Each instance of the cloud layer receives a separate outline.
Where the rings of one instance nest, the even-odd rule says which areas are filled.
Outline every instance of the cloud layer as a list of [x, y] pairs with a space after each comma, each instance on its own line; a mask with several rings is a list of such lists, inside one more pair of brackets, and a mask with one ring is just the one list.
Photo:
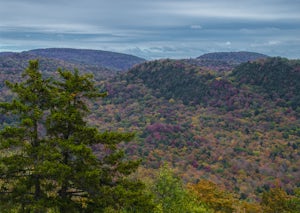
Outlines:
[[296, 0], [263, 0], [241, 1], [231, 0], [227, 1], [219, 0], [202, 1], [190, 0], [185, 1], [171, 0], [154, 0], [150, 1], [140, 0], [87, 0], [83, 1], [77, 0], [70, 1], [64, 0], [41, 1], [37, 0], [0, 0], [0, 51], [19, 51], [36, 48], [59, 47], [87, 48], [108, 50], [129, 53], [148, 58], [182, 58], [195, 57], [207, 52], [218, 51], [236, 51], [243, 50], [260, 52], [274, 56], [278, 55], [291, 58], [300, 58], [300, 15], [298, 11], [300, 7], [300, 2]]

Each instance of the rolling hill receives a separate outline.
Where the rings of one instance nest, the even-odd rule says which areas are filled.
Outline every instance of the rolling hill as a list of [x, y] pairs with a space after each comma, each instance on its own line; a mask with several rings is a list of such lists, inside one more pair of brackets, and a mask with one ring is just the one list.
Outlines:
[[107, 77], [115, 74], [117, 70], [112, 70], [104, 67], [98, 66], [93, 66], [85, 64], [76, 64], [60, 59], [56, 59], [39, 56], [31, 54], [27, 52], [21, 53], [12, 53], [0, 54], [0, 70], [2, 74], [12, 75], [12, 77], [17, 77], [13, 75], [20, 74], [28, 65], [28, 61], [38, 59], [40, 63], [40, 69], [45, 73], [50, 74], [54, 72], [59, 68], [73, 70], [75, 67], [83, 72], [89, 72], [94, 74], [96, 78], [107, 78]]
[[208, 68], [208, 69], [220, 72], [228, 72], [230, 71], [237, 66], [242, 63], [249, 62], [261, 59], [265, 59], [269, 57], [269, 56], [263, 54], [252, 52], [247, 52], [243, 51], [245, 52], [218, 52], [208, 53], [200, 56], [196, 58], [188, 59], [181, 60], [192, 65]]
[[[37, 59], [39, 60], [40, 68], [44, 73], [44, 74], [54, 76], [57, 69], [60, 68], [71, 70], [76, 68], [83, 72], [93, 73], [95, 79], [99, 81], [113, 76], [118, 72], [126, 70], [138, 63], [144, 62], [146, 60], [134, 56], [123, 54], [105, 51], [58, 48], [51, 48], [47, 49], [39, 49], [21, 52], [22, 53], [8, 52], [0, 52], [0, 71], [1, 79], [16, 81], [20, 80], [22, 71], [27, 67], [29, 60]], [[0, 82], [0, 87], [4, 86], [4, 81]]]
[[146, 60], [132, 55], [118, 53], [106, 51], [96, 50], [75, 49], [67, 48], [51, 48], [47, 49], [41, 49], [31, 50], [26, 53], [38, 56], [47, 58], [63, 60], [67, 62], [72, 63], [78, 65], [86, 65], [91, 66], [104, 67], [109, 69], [122, 70], [126, 70], [130, 68], [134, 65], [145, 61]]
[[[214, 71], [177, 60], [162, 60], [147, 62], [136, 66], [130, 70], [108, 81], [103, 89], [108, 91], [110, 96], [102, 101], [95, 104], [102, 109], [94, 112], [89, 121], [102, 129], [111, 129], [137, 132], [136, 141], [127, 145], [127, 152], [133, 157], [141, 157], [144, 161], [144, 166], [148, 168], [157, 168], [166, 161], [177, 169], [186, 182], [196, 181], [200, 178], [208, 179], [223, 185], [239, 194], [244, 198], [255, 199], [263, 190], [272, 187], [278, 180], [284, 189], [290, 191], [299, 185], [300, 170], [298, 169], [300, 164], [299, 152], [300, 142], [300, 113], [299, 102], [295, 102], [299, 97], [298, 87], [299, 77], [299, 61], [291, 61], [280, 58], [268, 58], [262, 60], [244, 63], [227, 73]], [[254, 74], [259, 71], [264, 77], [263, 84], [258, 84], [255, 79], [260, 77]], [[277, 75], [279, 71], [295, 80], [286, 81]], [[283, 91], [291, 91], [283, 96]], [[100, 115], [102, 120], [96, 120]]]
[[[108, 91], [109, 96], [96, 102], [89, 103], [92, 112], [87, 121], [101, 130], [135, 131], [136, 136], [135, 140], [128, 144], [123, 144], [130, 159], [142, 158], [144, 167], [150, 170], [159, 168], [163, 163], [168, 162], [186, 182], [196, 182], [200, 179], [208, 179], [240, 195], [241, 199], [256, 200], [262, 191], [279, 183], [281, 187], [290, 192], [296, 187], [300, 187], [300, 113], [299, 100], [300, 64], [299, 60], [289, 60], [281, 58], [266, 58], [255, 61], [248, 60], [244, 63], [240, 63], [238, 58], [244, 57], [242, 52], [235, 60], [231, 58], [225, 61], [212, 59], [193, 59], [203, 61], [208, 60], [206, 64], [193, 63], [189, 60], [160, 60], [144, 62], [134, 66], [126, 72], [113, 72], [107, 69], [96, 72], [99, 89]], [[24, 69], [27, 65], [27, 60], [36, 55], [28, 53], [0, 55], [0, 65], [1, 79], [17, 80], [21, 78], [20, 69]], [[39, 56], [41, 64], [41, 70], [49, 75], [54, 75], [57, 65], [64, 67], [78, 67], [81, 72], [91, 72], [91, 66], [80, 62], [76, 59], [63, 60]], [[1, 98], [8, 97], [12, 94], [1, 87]]]
[[207, 53], [196, 58], [199, 60], [206, 60], [221, 61], [233, 64], [238, 64], [250, 61], [255, 61], [255, 60], [268, 58], [269, 56], [263, 54], [252, 52], [242, 51], [238, 51], [240, 52], [221, 52]]

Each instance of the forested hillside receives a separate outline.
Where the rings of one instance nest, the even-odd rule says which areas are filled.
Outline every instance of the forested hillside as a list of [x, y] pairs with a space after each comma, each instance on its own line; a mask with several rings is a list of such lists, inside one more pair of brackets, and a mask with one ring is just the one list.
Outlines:
[[[299, 168], [300, 125], [299, 121], [300, 109], [295, 102], [298, 98], [299, 66], [298, 62], [279, 58], [271, 58], [263, 60], [242, 64], [231, 72], [225, 73], [217, 72], [175, 60], [164, 60], [149, 62], [136, 66], [127, 73], [121, 75], [107, 82], [104, 88], [111, 95], [103, 102], [98, 104], [95, 109], [99, 106], [103, 115], [101, 121], [97, 120], [97, 112], [90, 118], [91, 122], [102, 128], [137, 131], [138, 135], [136, 143], [129, 146], [127, 150], [130, 155], [143, 158], [144, 166], [148, 168], [157, 168], [164, 162], [168, 162], [179, 171], [185, 181], [192, 182], [203, 177], [223, 185], [239, 194], [244, 198], [255, 199], [263, 190], [272, 187], [277, 180], [286, 189], [290, 191], [298, 186], [300, 174]], [[260, 78], [254, 72], [259, 72], [264, 78], [264, 84], [256, 84], [255, 77]], [[273, 72], [279, 72], [283, 73], [280, 78]], [[292, 80], [284, 80], [284, 76]], [[255, 68], [246, 70], [249, 66]]]
[[146, 61], [135, 56], [111, 52], [105, 51], [59, 48], [50, 48], [48, 49], [39, 49], [21, 52], [22, 53], [4, 52], [0, 53], [0, 65], [1, 75], [6, 74], [8, 78], [2, 76], [1, 79], [10, 79], [9, 75], [14, 78], [18, 78], [20, 73], [27, 67], [29, 60], [38, 59], [39, 61], [40, 68], [45, 73], [50, 74], [59, 68], [67, 69], [71, 70], [78, 69], [85, 73], [93, 73], [96, 80], [105, 79], [114, 75], [120, 71], [124, 71], [139, 63]]
[[110, 69], [121, 70], [126, 70], [130, 68], [134, 65], [145, 61], [146, 60], [132, 55], [118, 53], [106, 51], [94, 50], [77, 49], [65, 48], [49, 48], [47, 49], [40, 49], [32, 50], [28, 51], [28, 53], [41, 57], [64, 60], [70, 63], [81, 65], [96, 66], [105, 67]]
[[52, 73], [56, 71], [58, 67], [71, 70], [78, 69], [82, 71], [82, 72], [86, 72], [93, 73], [97, 79], [105, 79], [109, 77], [109, 76], [113, 76], [116, 72], [115, 70], [110, 70], [110, 69], [98, 66], [94, 66], [85, 64], [76, 64], [60, 59], [55, 59], [38, 56], [28, 53], [8, 53], [0, 55], [0, 65], [1, 75], [5, 74], [8, 78], [2, 76], [1, 79], [5, 79], [7, 80], [13, 78], [18, 78], [22, 75], [19, 74], [27, 67], [29, 60], [37, 59], [39, 60], [40, 68], [48, 77]]
[[238, 65], [242, 63], [249, 62], [261, 59], [265, 59], [269, 57], [269, 56], [263, 54], [252, 52], [247, 52], [243, 51], [245, 52], [222, 52], [208, 53], [200, 56], [194, 59], [193, 58], [189, 59], [183, 59], [182, 61], [186, 62], [190, 64], [202, 67], [205, 67], [211, 70], [213, 70], [219, 72], [228, 72], [230, 71]]
[[199, 60], [208, 60], [221, 61], [233, 64], [238, 64], [250, 61], [255, 61], [255, 60], [268, 58], [268, 56], [263, 54], [253, 52], [241, 51], [239, 52], [223, 52], [207, 53], [196, 58]]
[[240, 85], [247, 85], [260, 90], [260, 92], [266, 95], [266, 97], [273, 101], [277, 102], [277, 104], [295, 109], [300, 105], [300, 81], [299, 83], [300, 75], [299, 69], [300, 67], [300, 60], [289, 61], [286, 59], [278, 58], [274, 58], [271, 60], [267, 60], [255, 63], [246, 63], [241, 65], [236, 69], [234, 71], [232, 75]]
[[[100, 131], [135, 132], [135, 138], [129, 143], [121, 143], [119, 148], [124, 148], [128, 159], [142, 159], [140, 168], [134, 177], [141, 178], [155, 188], [156, 192], [166, 190], [160, 184], [165, 181], [156, 177], [153, 183], [153, 174], [158, 174], [174, 183], [177, 187], [179, 183], [172, 179], [176, 176], [180, 177], [186, 187], [195, 193], [200, 200], [216, 211], [221, 209], [225, 212], [241, 211], [244, 207], [249, 212], [261, 212], [261, 205], [274, 206], [267, 197], [278, 193], [278, 199], [289, 199], [297, 195], [300, 179], [300, 61], [281, 58], [264, 58], [239, 64], [240, 59], [220, 60], [205, 59], [200, 63], [195, 63], [199, 59], [177, 60], [160, 60], [145, 62], [134, 66], [126, 72], [116, 72], [104, 69], [94, 72], [97, 89], [102, 92], [108, 91], [108, 96], [100, 100], [86, 102], [92, 113], [85, 119], [89, 125], [93, 125]], [[32, 55], [4, 53], [0, 57], [1, 78], [16, 81], [21, 80], [20, 69], [26, 65], [26, 61]], [[47, 76], [57, 77], [57, 65], [72, 70], [76, 65], [62, 60], [40, 58], [42, 72]], [[13, 95], [2, 84], [1, 99], [9, 100]], [[225, 200], [210, 200], [203, 193], [207, 189], [207, 194], [214, 193]], [[92, 71], [87, 64], [76, 67], [83, 73]], [[93, 145], [94, 152], [98, 157], [102, 156], [98, 145]], [[6, 125], [13, 121], [1, 115], [2, 124]], [[165, 167], [166, 163], [172, 169], [172, 175]], [[201, 212], [210, 211], [198, 203], [201, 207]], [[162, 199], [156, 193], [157, 202]], [[247, 202], [254, 203], [254, 206], [249, 207]], [[159, 208], [166, 208], [162, 202]], [[269, 209], [264, 212], [273, 212]], [[180, 190], [180, 194], [186, 193]], [[226, 208], [226, 202], [230, 203]]]

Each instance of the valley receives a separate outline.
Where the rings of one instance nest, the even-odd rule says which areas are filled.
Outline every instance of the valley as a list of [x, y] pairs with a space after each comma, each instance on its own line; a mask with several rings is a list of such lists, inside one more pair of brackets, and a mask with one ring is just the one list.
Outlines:
[[[18, 81], [22, 78], [21, 74], [30, 59], [39, 58], [41, 71], [46, 75], [55, 77], [57, 67], [72, 70], [76, 67], [81, 73], [93, 73], [99, 91], [108, 91], [108, 96], [96, 102], [88, 102], [91, 113], [88, 118], [88, 123], [103, 131], [135, 132], [133, 141], [121, 145], [126, 151], [127, 159], [141, 159], [144, 174], [154, 171], [167, 163], [185, 183], [196, 183], [200, 180], [209, 180], [236, 194], [243, 200], [257, 201], [263, 191], [271, 188], [278, 184], [286, 191], [292, 193], [295, 188], [300, 186], [300, 60], [290, 60], [278, 57], [269, 57], [261, 54], [244, 52], [211, 54], [192, 59], [164, 59], [148, 61], [133, 56], [74, 50], [47, 49], [49, 50], [36, 50], [20, 53], [0, 53], [1, 101], [9, 100], [12, 96], [3, 84], [4, 80]], [[13, 122], [1, 115], [2, 124]]]

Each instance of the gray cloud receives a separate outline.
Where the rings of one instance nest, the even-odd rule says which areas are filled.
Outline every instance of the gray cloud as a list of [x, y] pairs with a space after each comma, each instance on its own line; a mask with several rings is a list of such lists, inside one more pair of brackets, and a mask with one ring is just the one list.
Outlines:
[[228, 51], [243, 50], [256, 51], [272, 55], [279, 55], [294, 58], [299, 58], [300, 40], [300, 15], [299, 11], [300, 5], [299, 0], [262, 0], [242, 1], [230, 0], [226, 1], [220, 0], [201, 1], [191, 0], [184, 1], [174, 0], [154, 0], [150, 1], [140, 0], [75, 0], [71, 1], [63, 0], [42, 1], [38, 0], [0, 0], [0, 51], [9, 50], [15, 51], [45, 47], [68, 47], [102, 49], [130, 53], [149, 58], [172, 57], [176, 58], [183, 57], [195, 57], [203, 53], [213, 51]]

